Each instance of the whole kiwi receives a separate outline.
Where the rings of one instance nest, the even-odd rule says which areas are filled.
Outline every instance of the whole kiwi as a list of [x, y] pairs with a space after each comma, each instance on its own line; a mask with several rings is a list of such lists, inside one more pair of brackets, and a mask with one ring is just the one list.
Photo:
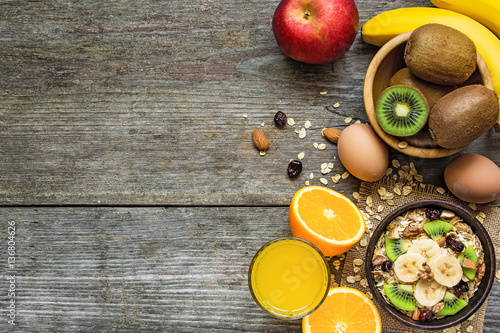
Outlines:
[[482, 85], [468, 85], [457, 89], [446, 95], [439, 100], [431, 110], [428, 121], [429, 131], [432, 137], [441, 147], [450, 149], [465, 147], [484, 134], [497, 122], [499, 115], [499, 104], [497, 96], [493, 91]]
[[428, 24], [415, 29], [411, 34], [405, 47], [404, 58], [406, 64], [412, 73], [421, 79], [437, 84], [444, 85], [457, 85], [463, 83], [469, 78], [476, 68], [477, 58], [477, 50], [472, 40], [460, 31], [444, 25], [438, 24]]
[[456, 89], [456, 86], [448, 86], [435, 84], [428, 81], [423, 80], [412, 74], [410, 70], [406, 66], [396, 72], [391, 78], [389, 82], [389, 86], [402, 85], [414, 88], [420, 91], [425, 97], [428, 103], [430, 110], [439, 99], [453, 90]]

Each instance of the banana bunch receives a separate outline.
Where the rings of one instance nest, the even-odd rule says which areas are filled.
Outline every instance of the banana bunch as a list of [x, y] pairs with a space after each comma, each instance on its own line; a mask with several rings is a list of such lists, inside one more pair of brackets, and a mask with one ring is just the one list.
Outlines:
[[[425, 24], [436, 23], [446, 25], [460, 31], [466, 35], [474, 42], [479, 53], [482, 57], [490, 70], [494, 90], [500, 97], [500, 62], [498, 58], [500, 51], [500, 41], [495, 34], [482, 24], [470, 17], [451, 10], [428, 7], [409, 7], [386, 11], [373, 17], [362, 26], [362, 39], [366, 42], [374, 45], [381, 46], [397, 35], [413, 30]], [[456, 10], [460, 8], [462, 12], [468, 14], [473, 12], [479, 21], [489, 25], [496, 33], [500, 35], [500, 24], [496, 23], [500, 14], [500, 0], [479, 0], [475, 1], [465, 0], [430, 0], [440, 6], [446, 3], [451, 3], [448, 8]], [[481, 3], [489, 3], [490, 7], [482, 7]]]

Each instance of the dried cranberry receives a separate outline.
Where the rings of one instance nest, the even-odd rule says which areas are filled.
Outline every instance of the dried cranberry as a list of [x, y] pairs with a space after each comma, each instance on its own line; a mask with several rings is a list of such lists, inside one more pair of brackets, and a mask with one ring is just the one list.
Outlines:
[[281, 127], [285, 125], [287, 120], [287, 117], [285, 113], [281, 111], [277, 111], [274, 117], [274, 121], [277, 126]]
[[435, 317], [435, 315], [433, 311], [429, 310], [425, 310], [420, 313], [419, 320], [423, 322], [428, 322], [432, 321]]
[[296, 177], [301, 173], [302, 169], [302, 164], [300, 161], [296, 160], [292, 160], [288, 165], [287, 170], [288, 176], [291, 177]]
[[389, 260], [387, 260], [383, 262], [381, 266], [382, 271], [387, 272], [389, 272], [392, 268], [393, 265], [391, 261]]
[[461, 280], [458, 284], [453, 287], [455, 296], [460, 297], [461, 294], [469, 291], [469, 288], [467, 283]]
[[441, 214], [441, 210], [440, 210], [436, 208], [427, 208], [425, 213], [427, 218], [430, 220], [435, 220], [439, 218]]
[[447, 238], [446, 236], [446, 245], [453, 250], [457, 252], [461, 252], [465, 249], [465, 245], [461, 242], [454, 239], [448, 236]]

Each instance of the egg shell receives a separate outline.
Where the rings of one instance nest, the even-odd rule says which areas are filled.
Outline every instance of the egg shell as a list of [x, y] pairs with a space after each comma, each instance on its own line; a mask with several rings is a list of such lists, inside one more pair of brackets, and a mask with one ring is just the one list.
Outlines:
[[353, 124], [344, 129], [340, 135], [337, 144], [339, 159], [346, 169], [354, 176], [364, 181], [371, 182], [379, 180], [384, 176], [389, 164], [389, 155], [387, 147], [384, 142], [380, 139], [372, 128], [366, 124]]
[[451, 192], [457, 197], [465, 201], [475, 203], [485, 203], [493, 201], [500, 196], [500, 168], [491, 160], [481, 155], [470, 153], [466, 153], [455, 158], [449, 162], [444, 171], [444, 177], [446, 185]]

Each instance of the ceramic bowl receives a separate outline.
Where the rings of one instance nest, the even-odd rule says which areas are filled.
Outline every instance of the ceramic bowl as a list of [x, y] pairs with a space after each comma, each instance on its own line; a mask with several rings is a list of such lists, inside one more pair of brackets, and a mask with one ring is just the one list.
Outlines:
[[[386, 133], [379, 125], [376, 117], [375, 108], [377, 100], [380, 95], [389, 85], [390, 78], [401, 68], [406, 67], [403, 56], [406, 43], [412, 31], [397, 36], [381, 47], [372, 60], [366, 72], [363, 91], [365, 108], [370, 124], [381, 139], [394, 149], [404, 154], [416, 157], [425, 158], [438, 158], [453, 155], [464, 148], [452, 149], [448, 149], [437, 147], [426, 148], [410, 144], [405, 148], [399, 147], [399, 143], [405, 140]], [[483, 84], [493, 91], [493, 85], [490, 73], [486, 64], [479, 54], [477, 54], [477, 67]]]
[[[455, 204], [446, 201], [436, 200], [420, 200], [400, 206], [386, 216], [376, 228], [367, 248], [365, 264], [365, 270], [370, 290], [379, 306], [383, 309], [398, 321], [408, 326], [419, 329], [428, 330], [440, 330], [457, 325], [471, 316], [477, 311], [487, 298], [495, 278], [495, 270], [496, 262], [494, 250], [492, 242], [487, 232], [483, 226], [476, 218], [463, 208]], [[487, 268], [484, 276], [477, 290], [469, 302], [467, 306], [453, 316], [449, 316], [426, 323], [414, 320], [399, 311], [394, 307], [386, 302], [376, 286], [376, 283], [371, 273], [374, 269], [372, 263], [375, 246], [387, 225], [395, 218], [400, 215], [409, 210], [424, 207], [436, 207], [454, 212], [458, 216], [466, 223], [470, 226], [473, 231], [479, 238], [482, 244], [484, 255], [484, 261]]]

